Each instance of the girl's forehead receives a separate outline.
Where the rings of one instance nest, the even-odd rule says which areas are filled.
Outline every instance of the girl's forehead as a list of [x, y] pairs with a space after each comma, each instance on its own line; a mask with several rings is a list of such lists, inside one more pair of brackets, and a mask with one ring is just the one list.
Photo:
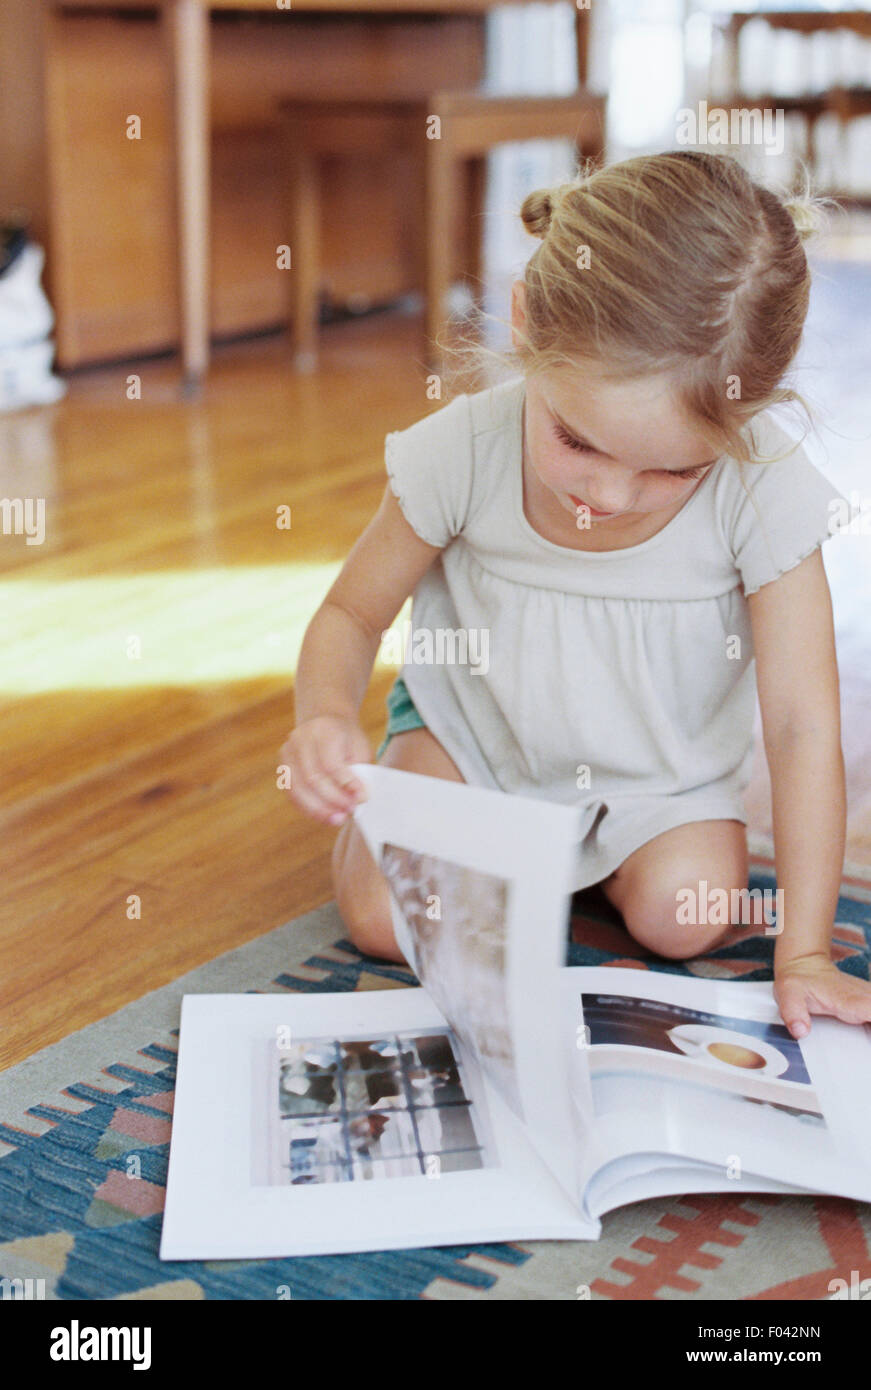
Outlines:
[[549, 402], [570, 412], [576, 408], [579, 412], [619, 404], [633, 406], [636, 410], [657, 408], [664, 412], [674, 413], [679, 407], [677, 384], [674, 378], [665, 373], [656, 373], [635, 377], [620, 377], [610, 376], [594, 362], [574, 368], [561, 368], [541, 373], [538, 379], [539, 390]]

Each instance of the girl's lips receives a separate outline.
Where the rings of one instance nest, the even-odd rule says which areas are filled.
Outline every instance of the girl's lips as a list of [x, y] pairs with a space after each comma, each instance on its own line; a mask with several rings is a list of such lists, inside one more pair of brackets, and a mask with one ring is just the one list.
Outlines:
[[604, 512], [593, 508], [586, 503], [573, 495], [568, 495], [577, 508], [584, 507], [589, 511], [590, 515], [603, 517], [615, 515], [612, 513]]

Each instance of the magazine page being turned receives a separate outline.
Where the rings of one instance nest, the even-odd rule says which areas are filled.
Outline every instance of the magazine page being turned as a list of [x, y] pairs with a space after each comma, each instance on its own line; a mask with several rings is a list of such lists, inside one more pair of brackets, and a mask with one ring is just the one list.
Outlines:
[[449, 1022], [462, 1047], [473, 1054], [483, 1074], [572, 1199], [580, 1205], [579, 1156], [592, 1114], [589, 1087], [584, 1075], [573, 1079], [557, 1004], [564, 961], [571, 878], [579, 835], [579, 810], [367, 764], [354, 767], [367, 786], [368, 799], [354, 812], [367, 844], [390, 885], [393, 922], [398, 944], [422, 985]]

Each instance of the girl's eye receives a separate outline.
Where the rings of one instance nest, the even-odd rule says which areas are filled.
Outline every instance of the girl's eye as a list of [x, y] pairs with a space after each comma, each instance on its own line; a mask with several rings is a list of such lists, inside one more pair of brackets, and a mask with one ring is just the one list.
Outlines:
[[705, 472], [705, 467], [697, 467], [679, 471], [669, 470], [662, 470], [667, 476], [682, 479], [694, 479], [699, 477]]
[[569, 447], [577, 451], [586, 452], [596, 452], [590, 445], [576, 439], [570, 435], [557, 423], [554, 426], [554, 433], [561, 441]]
[[[565, 431], [559, 423], [554, 423], [554, 432], [556, 437], [568, 447], [579, 452], [596, 453], [597, 451], [590, 445], [573, 437]], [[678, 471], [672, 470], [658, 470], [668, 478], [689, 479], [696, 479], [703, 475], [709, 465], [702, 466]]]

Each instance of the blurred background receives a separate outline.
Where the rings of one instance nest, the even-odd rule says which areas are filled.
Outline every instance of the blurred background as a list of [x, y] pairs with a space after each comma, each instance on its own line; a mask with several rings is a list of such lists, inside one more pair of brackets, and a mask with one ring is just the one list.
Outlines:
[[[288, 101], [308, 101], [308, 125], [365, 101], [390, 112], [419, 100], [428, 111], [439, 91], [461, 89], [505, 97], [570, 97], [586, 90], [608, 98], [602, 136], [586, 136], [585, 151], [613, 159], [688, 143], [677, 113], [702, 103], [777, 111], [779, 137], [764, 149], [745, 137], [737, 152], [773, 180], [792, 181], [798, 159], [806, 159], [819, 188], [871, 207], [871, 17], [867, 5], [769, 4], [732, 11], [710, 0], [600, 0], [489, 4], [484, 0], [293, 0], [293, 4], [187, 0], [148, 5], [3, 0], [0, 12], [1, 211], [10, 237], [21, 222], [46, 259], [43, 282], [55, 314], [55, 361], [61, 372], [185, 348], [190, 376], [204, 372], [203, 334], [219, 342], [280, 329], [288, 320], [290, 266], [276, 266], [276, 247], [287, 244], [292, 222], [290, 175], [282, 144], [282, 111]], [[354, 142], [335, 125], [316, 139], [320, 251], [314, 290], [323, 319], [398, 305], [413, 313], [423, 289], [420, 250], [429, 233], [425, 208], [417, 209], [422, 173], [413, 141], [394, 134], [385, 150], [373, 134]], [[534, 122], [520, 103], [478, 135], [474, 153], [485, 163], [484, 188], [461, 187], [479, 214], [468, 238], [481, 236], [488, 291], [523, 264], [530, 248], [515, 211], [528, 189], [571, 176], [576, 151], [568, 138], [534, 138]], [[37, 254], [13, 272], [7, 263], [0, 321], [4, 405], [61, 392], [46, 382], [45, 310], [13, 301], [14, 283], [36, 281]], [[462, 273], [472, 276], [475, 247], [467, 246], [450, 267], [459, 309]], [[16, 310], [30, 337], [13, 342]]]
[[[484, 0], [240, 0], [0, 1], [0, 592], [6, 639], [0, 706], [3, 915], [0, 948], [22, 1001], [8, 1040], [18, 1057], [331, 897], [328, 864], [333, 833], [299, 816], [277, 784], [277, 752], [293, 721], [293, 670], [305, 626], [382, 495], [384, 434], [408, 425], [444, 400], [438, 345], [472, 326], [494, 346], [507, 346], [508, 290], [535, 248], [517, 214], [527, 192], [572, 176], [580, 157], [609, 160], [686, 145], [725, 147], [767, 182], [788, 189], [809, 174], [815, 191], [835, 197], [827, 231], [812, 252], [817, 279], [805, 343], [793, 378], [814, 409], [813, 461], [868, 511], [871, 240], [871, 12], [867, 6], [768, 3], [734, 10], [705, 0], [603, 0], [489, 4]], [[850, 790], [849, 865], [871, 866], [868, 526], [825, 547], [838, 621]], [[761, 758], [749, 801], [752, 845], [771, 853], [767, 775]], [[379, 661], [361, 716], [375, 746], [383, 731], [383, 698], [396, 671]], [[31, 943], [47, 920], [55, 927], [50, 973]], [[143, 927], [129, 949], [129, 896], [140, 899]]]

